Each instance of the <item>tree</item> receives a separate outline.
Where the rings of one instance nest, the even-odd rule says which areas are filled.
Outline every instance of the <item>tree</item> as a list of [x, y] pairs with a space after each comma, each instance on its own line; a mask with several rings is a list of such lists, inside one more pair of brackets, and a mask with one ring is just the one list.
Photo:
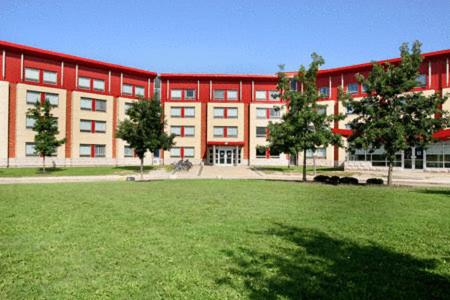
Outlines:
[[153, 152], [160, 149], [167, 150], [175, 144], [173, 143], [174, 135], [167, 135], [164, 131], [165, 124], [163, 111], [159, 101], [154, 97], [151, 99], [146, 99], [142, 98], [138, 101], [133, 103], [126, 113], [129, 118], [126, 119], [119, 124], [116, 136], [126, 141], [140, 159], [140, 169], [141, 179], [143, 179], [143, 168], [145, 153], [148, 151]]
[[[421, 50], [421, 42], [415, 41], [410, 49], [406, 42], [400, 46], [401, 60], [399, 64], [375, 64], [367, 77], [358, 75], [357, 79], [364, 87], [368, 95], [360, 101], [356, 101], [341, 91], [340, 95], [345, 105], [349, 106], [357, 116], [350, 124], [352, 133], [348, 140], [349, 151], [353, 152], [358, 149], [373, 151], [377, 149], [383, 149], [388, 163], [388, 185], [392, 184], [392, 173], [396, 153], [403, 151], [411, 147], [420, 147], [425, 148], [433, 140], [432, 134], [448, 125], [449, 121], [448, 116], [440, 108], [446, 99], [437, 93], [428, 97], [419, 92], [412, 92], [418, 84], [419, 68], [422, 61]], [[435, 118], [435, 115], [441, 115], [441, 118]]]
[[50, 156], [54, 154], [57, 150], [57, 148], [65, 143], [65, 138], [61, 139], [57, 139], [57, 135], [59, 134], [57, 122], [57, 118], [53, 116], [51, 112], [52, 106], [49, 100], [47, 98], [43, 103], [37, 102], [34, 108], [29, 109], [26, 115], [34, 120], [34, 124], [32, 129], [36, 132], [34, 139], [35, 152], [42, 157], [42, 170], [44, 174], [46, 170], [45, 167], [45, 160], [46, 156]]
[[303, 152], [303, 181], [306, 181], [306, 156], [307, 150], [314, 151], [319, 147], [326, 147], [330, 144], [341, 144], [341, 136], [333, 133], [331, 123], [342, 118], [341, 114], [328, 116], [319, 110], [317, 101], [320, 97], [316, 84], [316, 78], [319, 67], [324, 63], [323, 58], [313, 52], [311, 65], [307, 69], [302, 65], [299, 69], [297, 76], [293, 77], [303, 86], [302, 91], [290, 89], [290, 83], [289, 79], [283, 71], [282, 65], [278, 77], [278, 83], [277, 88], [282, 99], [288, 101], [288, 109], [286, 113], [282, 118], [282, 123], [269, 123], [269, 135], [268, 139], [270, 146], [278, 151], [288, 153], [297, 157], [299, 153]]

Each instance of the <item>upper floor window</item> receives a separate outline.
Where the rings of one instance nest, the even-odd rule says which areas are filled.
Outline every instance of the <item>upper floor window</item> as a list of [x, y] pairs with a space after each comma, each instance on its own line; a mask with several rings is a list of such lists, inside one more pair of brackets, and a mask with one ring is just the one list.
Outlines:
[[80, 102], [80, 108], [83, 110], [98, 111], [102, 112], [106, 112], [106, 101], [104, 100], [95, 99], [83, 97], [81, 97]]
[[129, 145], [125, 145], [124, 148], [124, 157], [133, 157], [134, 153], [133, 148], [132, 149]]
[[262, 90], [257, 90], [255, 94], [256, 101], [257, 100], [267, 100], [267, 92]]
[[195, 117], [195, 108], [193, 107], [185, 107], [184, 110], [184, 117], [188, 117], [190, 118]]
[[347, 92], [350, 94], [354, 94], [358, 93], [358, 83], [352, 83], [348, 84], [347, 88]]
[[227, 100], [238, 100], [238, 91], [236, 90], [227, 90]]
[[94, 79], [93, 82], [93, 89], [99, 91], [104, 91], [105, 89], [105, 82], [104, 80]]
[[105, 81], [100, 79], [93, 79], [86, 77], [78, 77], [78, 87], [82, 89], [86, 89], [88, 90], [92, 88], [93, 90], [98, 91], [105, 91]]
[[238, 128], [235, 126], [230, 126], [226, 127], [222, 126], [214, 126], [213, 131], [213, 132], [214, 137], [237, 137], [238, 135]]
[[170, 130], [170, 134], [172, 134], [176, 136], [181, 136], [181, 130], [182, 126], [171, 126]]
[[85, 77], [79, 77], [78, 80], [78, 84], [79, 88], [86, 89], [90, 89], [90, 79]]
[[225, 129], [226, 128], [222, 127], [215, 126], [213, 129], [213, 133], [214, 137], [224, 137], [225, 135]]
[[184, 126], [184, 136], [188, 137], [192, 137], [195, 136], [195, 127], [193, 126]]
[[40, 78], [40, 71], [38, 69], [30, 68], [25, 68], [25, 78], [28, 82], [29, 81], [39, 82]]
[[427, 76], [424, 74], [419, 74], [417, 77], [416, 82], [417, 80], [417, 86], [420, 87], [426, 87], [426, 80]]
[[52, 106], [58, 106], [59, 102], [59, 96], [58, 94], [50, 93], [44, 93], [36, 91], [27, 91], [26, 98], [26, 103], [29, 104], [33, 104], [33, 105], [40, 102], [49, 101]]
[[191, 118], [195, 117], [195, 108], [193, 107], [171, 107], [170, 110], [170, 116], [173, 117], [180, 117]]
[[56, 106], [58, 106], [59, 102], [59, 95], [57, 94], [49, 93], [45, 93], [44, 95], [44, 99], [45, 101], [49, 101], [51, 105]]
[[213, 111], [214, 117], [215, 118], [224, 118], [225, 116], [225, 108], [216, 108], [218, 107], [214, 108], [214, 113]]
[[26, 103], [29, 104], [35, 104], [40, 102], [41, 100], [41, 94], [40, 92], [32, 91], [27, 91], [26, 98]]
[[57, 83], [57, 74], [56, 72], [48, 71], [43, 71], [43, 79], [44, 83], [55, 84]]
[[258, 119], [266, 119], [267, 117], [267, 109], [265, 108], [257, 108], [256, 111], [256, 115]]
[[171, 90], [171, 99], [176, 100], [181, 99], [182, 95], [182, 90]]
[[229, 127], [227, 127], [227, 137], [237, 137], [238, 135], [238, 128], [233, 126]]
[[213, 112], [214, 118], [237, 118], [238, 116], [238, 109], [233, 107], [226, 107], [228, 108], [220, 107], [215, 107]]
[[227, 108], [227, 117], [230, 118], [237, 118], [238, 116], [238, 108]]
[[196, 96], [195, 91], [194, 89], [186, 89], [185, 92], [185, 99], [188, 100], [194, 100]]
[[133, 86], [129, 84], [123, 84], [122, 89], [122, 94], [127, 95], [132, 95], [133, 93]]
[[351, 104], [349, 103], [347, 103], [346, 106], [346, 113], [347, 115], [355, 113], [354, 112], [354, 110]]
[[278, 100], [280, 99], [280, 95], [278, 91], [276, 90], [273, 90], [269, 91], [270, 98], [268, 99], [273, 100]]
[[278, 108], [270, 108], [270, 119], [277, 119], [281, 117], [281, 110]]
[[170, 112], [171, 117], [181, 117], [182, 115], [182, 108], [180, 107], [171, 107]]
[[297, 91], [298, 87], [298, 83], [297, 80], [293, 79], [290, 79], [290, 90], [295, 91]]
[[317, 105], [317, 110], [318, 114], [323, 115], [327, 115], [327, 106], [325, 105], [319, 105], [318, 107]]
[[319, 90], [319, 96], [323, 98], [328, 98], [329, 96], [329, 87], [320, 87]]
[[106, 131], [106, 122], [104, 121], [83, 120], [82, 120], [80, 120], [80, 131], [83, 132], [101, 133], [105, 133]]
[[32, 129], [34, 127], [35, 123], [35, 119], [29, 116], [26, 116], [26, 128]]
[[25, 143], [25, 155], [28, 156], [37, 156], [37, 154], [35, 148], [35, 143]]
[[135, 86], [135, 96], [137, 96], [144, 97], [145, 93], [145, 88], [141, 86]]
[[133, 106], [133, 103], [126, 102], [128, 103], [124, 103], [124, 109], [125, 113], [127, 113], [129, 109]]
[[145, 93], [145, 88], [142, 86], [135, 86], [131, 84], [123, 84], [122, 87], [122, 95], [132, 96], [139, 97], [144, 97]]
[[214, 100], [224, 100], [225, 98], [225, 90], [214, 90], [213, 94], [214, 98]]
[[256, 127], [256, 137], [264, 137], [264, 138], [267, 136], [266, 129], [267, 131], [266, 127]]

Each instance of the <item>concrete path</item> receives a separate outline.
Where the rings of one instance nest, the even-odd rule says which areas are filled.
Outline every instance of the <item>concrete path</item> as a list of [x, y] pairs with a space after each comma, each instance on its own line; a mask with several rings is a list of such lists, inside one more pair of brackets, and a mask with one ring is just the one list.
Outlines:
[[[249, 179], [270, 180], [293, 181], [301, 181], [301, 174], [297, 173], [266, 173], [262, 171], [252, 169], [246, 166], [227, 167], [194, 165], [190, 171], [168, 172], [161, 168], [144, 174], [144, 180], [165, 180], [188, 179]], [[132, 175], [116, 175], [94, 176], [74, 176], [20, 177], [0, 178], [0, 184], [19, 184], [42, 183], [88, 182], [105, 181], [124, 181], [130, 176], [140, 181], [139, 173]], [[393, 178], [394, 185], [411, 186], [446, 187], [450, 189], [450, 173], [427, 173], [419, 171], [396, 171]], [[384, 172], [366, 171], [367, 172], [358, 171], [353, 173], [353, 176], [359, 179], [362, 184], [369, 178], [377, 177], [386, 180]], [[308, 174], [308, 180], [312, 181], [314, 176]], [[339, 171], [332, 174], [339, 175]]]

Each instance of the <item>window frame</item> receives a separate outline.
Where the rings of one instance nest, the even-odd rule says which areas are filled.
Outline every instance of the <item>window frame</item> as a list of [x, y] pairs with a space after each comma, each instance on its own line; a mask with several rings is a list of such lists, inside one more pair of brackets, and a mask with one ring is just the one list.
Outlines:
[[[356, 82], [351, 82], [353, 83], [348, 83], [347, 86], [347, 93], [351, 95], [356, 94], [360, 93], [359, 92], [359, 84]], [[352, 87], [356, 87], [356, 90], [350, 90], [351, 85]]]

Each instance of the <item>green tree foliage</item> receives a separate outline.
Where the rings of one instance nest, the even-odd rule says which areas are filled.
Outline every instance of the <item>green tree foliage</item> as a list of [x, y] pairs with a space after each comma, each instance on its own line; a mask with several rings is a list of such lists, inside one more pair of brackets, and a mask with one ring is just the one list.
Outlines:
[[175, 144], [173, 143], [174, 135], [169, 135], [164, 132], [165, 122], [162, 107], [159, 101], [154, 98], [152, 99], [141, 99], [133, 103], [126, 113], [128, 117], [118, 125], [116, 136], [127, 142], [131, 148], [133, 148], [141, 163], [140, 166], [141, 180], [143, 177], [143, 168], [145, 153], [148, 151], [153, 152], [160, 149], [167, 150]]
[[[340, 97], [344, 104], [350, 107], [357, 116], [350, 124], [352, 129], [352, 134], [348, 139], [349, 150], [353, 152], [358, 149], [373, 151], [380, 148], [384, 149], [388, 165], [388, 184], [392, 184], [392, 171], [396, 153], [412, 147], [420, 147], [424, 148], [433, 141], [432, 134], [448, 125], [449, 121], [448, 115], [441, 110], [442, 104], [447, 100], [438, 93], [428, 96], [420, 92], [412, 92], [418, 84], [419, 68], [422, 61], [421, 50], [421, 42], [415, 41], [410, 49], [406, 42], [400, 47], [401, 57], [401, 62], [397, 64], [386, 63], [382, 64], [374, 64], [370, 74], [366, 77], [358, 74], [357, 79], [365, 88], [368, 95], [359, 101], [355, 101], [348, 95], [340, 91]], [[443, 117], [435, 118], [436, 114]]]
[[303, 181], [306, 181], [306, 154], [307, 150], [315, 151], [319, 147], [326, 147], [330, 144], [341, 145], [341, 136], [333, 133], [332, 128], [332, 123], [336, 120], [342, 119], [341, 115], [332, 115], [328, 116], [320, 111], [317, 102], [320, 96], [319, 92], [316, 85], [316, 77], [320, 66], [324, 64], [323, 58], [314, 53], [311, 55], [312, 61], [308, 68], [302, 65], [293, 80], [297, 80], [300, 85], [302, 85], [302, 91], [294, 90], [290, 88], [290, 80], [283, 71], [282, 65], [278, 74], [278, 83], [277, 88], [282, 99], [288, 101], [288, 109], [286, 113], [282, 118], [282, 123], [269, 123], [269, 135], [268, 140], [271, 147], [281, 152], [288, 153], [297, 158], [298, 154], [303, 152]]
[[57, 122], [57, 118], [53, 116], [51, 112], [52, 106], [50, 102], [46, 99], [43, 103], [37, 102], [34, 108], [29, 109], [26, 115], [34, 120], [34, 125], [32, 129], [36, 132], [34, 139], [35, 146], [35, 150], [38, 155], [42, 157], [43, 166], [42, 170], [45, 174], [45, 160], [46, 156], [50, 156], [56, 153], [58, 147], [65, 143], [65, 139], [57, 139], [57, 135], [59, 134]]

